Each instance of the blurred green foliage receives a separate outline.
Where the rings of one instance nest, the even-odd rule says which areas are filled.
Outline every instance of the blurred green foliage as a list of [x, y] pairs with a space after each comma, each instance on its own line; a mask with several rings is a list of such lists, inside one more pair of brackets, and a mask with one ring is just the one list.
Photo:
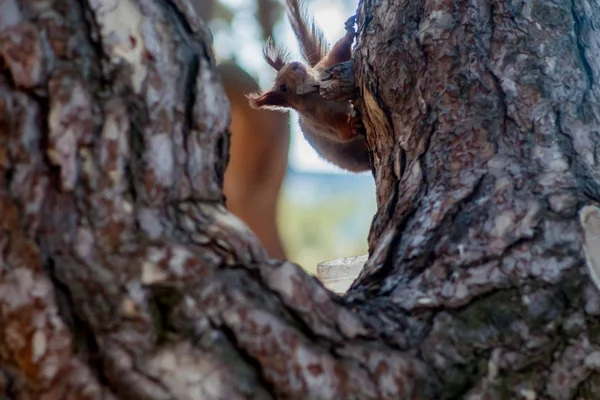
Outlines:
[[368, 249], [367, 238], [372, 216], [375, 211], [375, 206], [365, 208], [364, 199], [351, 196], [346, 193], [339, 196], [332, 196], [313, 204], [296, 200], [289, 191], [283, 191], [278, 212], [279, 216], [279, 226], [289, 260], [299, 264], [309, 273], [314, 274], [318, 263], [336, 258], [366, 254]]

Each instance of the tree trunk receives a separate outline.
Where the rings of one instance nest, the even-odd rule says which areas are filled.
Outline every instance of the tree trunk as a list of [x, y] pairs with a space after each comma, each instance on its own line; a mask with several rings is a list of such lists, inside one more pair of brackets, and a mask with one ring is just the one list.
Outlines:
[[338, 298], [292, 263], [268, 260], [253, 234], [222, 206], [222, 179], [227, 160], [229, 115], [226, 98], [215, 74], [208, 33], [187, 2], [179, 0], [76, 0], [32, 1], [0, 0], [0, 394], [7, 399], [504, 399], [591, 399], [600, 384], [599, 292], [594, 283], [600, 245], [600, 180], [598, 174], [600, 46], [600, 3], [577, 0], [573, 3], [472, 1], [362, 0], [358, 12], [359, 37], [353, 64], [360, 95], [356, 101], [373, 155], [378, 207], [369, 236], [370, 254], [364, 272], [345, 298]]

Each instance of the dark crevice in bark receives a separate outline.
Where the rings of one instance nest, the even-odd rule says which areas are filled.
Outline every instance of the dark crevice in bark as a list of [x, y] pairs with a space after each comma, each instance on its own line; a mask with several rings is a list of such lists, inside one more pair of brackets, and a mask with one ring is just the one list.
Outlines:
[[[217, 249], [220, 254], [224, 259], [229, 255], [230, 249], [220, 241], [215, 241], [211, 242], [213, 246]], [[252, 254], [251, 250], [251, 246], [249, 243], [245, 243], [242, 252], [245, 252], [247, 254]], [[251, 274], [255, 272], [253, 267], [245, 269]], [[206, 204], [221, 204], [216, 202], [206, 202]], [[224, 265], [221, 266], [225, 268], [231, 269], [231, 267]], [[244, 268], [240, 267], [239, 269], [241, 270]], [[252, 259], [253, 263], [256, 260]], [[259, 283], [262, 284], [262, 282]]]
[[[368, 277], [369, 285], [362, 288], [361, 292], [361, 296], [372, 297], [376, 296], [381, 290], [380, 284], [388, 275], [390, 271], [394, 268], [394, 264], [393, 260], [396, 255], [397, 249], [402, 241], [402, 233], [408, 221], [414, 212], [404, 217], [402, 224], [395, 229], [394, 236], [389, 245], [383, 264], [376, 269]], [[399, 182], [394, 185], [392, 200], [387, 203], [388, 207], [384, 214], [390, 218], [395, 212], [397, 205], [399, 194], [399, 188], [400, 184]], [[352, 293], [352, 297], [355, 298], [353, 289], [359, 281], [357, 280], [352, 284], [347, 293]], [[382, 213], [378, 212], [374, 217], [373, 227], [375, 224], [375, 219], [382, 219]], [[371, 245], [369, 253], [372, 253]]]
[[[490, 25], [490, 35], [489, 52], [487, 56], [488, 61], [485, 65], [485, 69], [492, 79], [494, 83], [494, 87], [498, 97], [498, 103], [501, 108], [500, 113], [501, 121], [502, 123], [501, 134], [504, 138], [508, 137], [508, 121], [512, 122], [515, 126], [518, 126], [517, 122], [509, 115], [508, 110], [507, 98], [501, 84], [500, 77], [497, 76], [490, 63], [492, 57], [494, 36], [496, 32], [497, 26], [494, 20], [496, 16], [500, 18], [507, 18], [499, 13], [498, 7], [494, 5], [493, 0], [490, 3], [490, 18], [488, 22]], [[513, 20], [514, 25], [518, 27], [518, 24]], [[500, 143], [503, 139], [499, 138]], [[498, 148], [497, 143], [495, 148]]]
[[12, 374], [9, 369], [4, 366], [0, 366], [0, 399], [5, 400], [17, 400], [13, 396], [13, 382], [14, 378]]
[[55, 261], [52, 258], [45, 260], [44, 265], [48, 277], [53, 284], [55, 299], [59, 315], [61, 319], [69, 328], [73, 335], [73, 342], [74, 352], [90, 367], [89, 370], [95, 377], [105, 388], [109, 388], [109, 381], [104, 373], [102, 357], [100, 351], [95, 335], [94, 331], [88, 323], [77, 315], [76, 306], [72, 298], [70, 290], [60, 279], [57, 274]]
[[[421, 26], [422, 21], [424, 13], [425, 5], [425, 1], [427, 0], [418, 0], [418, 7], [417, 5], [418, 10], [413, 14], [415, 18], [415, 26], [417, 27]], [[416, 40], [415, 38], [415, 43], [423, 53], [425, 55], [426, 55], [424, 47], [417, 38]]]
[[[556, 332], [556, 335], [553, 337], [552, 344], [546, 352], [547, 356], [547, 359], [545, 363], [540, 362], [541, 366], [533, 364], [530, 369], [533, 373], [537, 373], [541, 377], [547, 379], [547, 376], [551, 374], [551, 372], [547, 366], [556, 365], [557, 362], [560, 363], [560, 357], [564, 356], [564, 353], [568, 345], [568, 337], [561, 337], [561, 332]], [[541, 398], [554, 398], [555, 393], [553, 393], [552, 388], [545, 387], [541, 387], [540, 392]], [[568, 399], [579, 400], [577, 397], [571, 397], [575, 394], [571, 390], [571, 395]], [[584, 378], [578, 385], [587, 381]]]
[[[366, 30], [369, 26], [373, 18], [371, 14], [367, 13], [360, 13], [360, 9], [361, 5], [366, 4], [362, 7], [374, 10], [374, 7], [371, 0], [364, 0], [358, 3], [358, 8], [356, 14], [358, 16], [362, 16], [363, 22], [360, 26], [357, 23], [357, 44], [360, 45], [359, 41], [358, 43], [359, 34]], [[358, 23], [358, 17], [357, 20]]]
[[[231, 132], [229, 131], [219, 137], [216, 143], [216, 149], [217, 155], [219, 160], [221, 160], [221, 164], [216, 163], [214, 167], [215, 171], [215, 177], [219, 177], [219, 186], [222, 190], [224, 182], [224, 173], [229, 163], [229, 152], [231, 144], [230, 135], [231, 137]], [[226, 198], [223, 192], [222, 197], [223, 204], [226, 204]]]
[[465, 397], [473, 387], [483, 376], [485, 369], [479, 364], [476, 363], [472, 364], [465, 364], [458, 366], [454, 366], [455, 376], [460, 379], [445, 381], [446, 382], [441, 391], [442, 394], [439, 400], [453, 400], [464, 399]]
[[509, 118], [507, 109], [506, 98], [506, 93], [503, 91], [499, 77], [494, 72], [490, 64], [492, 57], [494, 36], [497, 28], [494, 19], [495, 15], [496, 17], [497, 8], [491, 0], [489, 4], [490, 10], [490, 17], [488, 21], [490, 29], [490, 41], [488, 45], [489, 53], [488, 51], [487, 58], [488, 62], [485, 63], [485, 70], [491, 77], [494, 84], [494, 88], [498, 96], [498, 103], [501, 107], [502, 127], [501, 132], [503, 136], [507, 136], [507, 126], [506, 122]]
[[593, 201], [600, 202], [600, 185], [592, 176], [586, 165], [582, 163], [573, 145], [573, 139], [568, 133], [563, 130], [564, 122], [563, 114], [558, 105], [553, 108], [555, 115], [555, 124], [558, 134], [556, 138], [562, 151], [564, 156], [569, 162], [571, 173], [578, 185], [586, 196]]
[[50, 188], [61, 188], [61, 170], [59, 166], [51, 162], [48, 152], [44, 150], [50, 148], [50, 128], [48, 124], [48, 118], [50, 111], [50, 98], [37, 98], [33, 96], [40, 108], [40, 117], [39, 121], [41, 134], [39, 140], [40, 147], [39, 149], [44, 167], [47, 171], [47, 175]]
[[[256, 287], [256, 291], [262, 293], [271, 293], [277, 301], [270, 303], [272, 307], [281, 311], [280, 313], [287, 322], [294, 325], [294, 327], [312, 343], [320, 347], [328, 343], [325, 347], [328, 351], [334, 348], [333, 344], [328, 344], [331, 338], [323, 337], [313, 330], [306, 321], [301, 312], [296, 311], [294, 307], [288, 306], [286, 302], [278, 292], [274, 291], [265, 283], [264, 279], [261, 275], [258, 267], [246, 266], [238, 264], [226, 267], [228, 272], [233, 271], [240, 272], [245, 275], [248, 275], [254, 279], [246, 281], [251, 281]], [[332, 296], [333, 301], [338, 301], [335, 296]], [[225, 281], [231, 281], [227, 279]]]
[[[429, 154], [431, 139], [439, 125], [436, 112], [432, 111], [430, 115], [430, 120], [426, 122], [431, 126], [427, 133], [424, 132], [424, 124], [420, 130], [420, 133], [425, 140], [423, 152], [419, 156], [418, 161], [421, 166], [422, 176], [420, 190], [414, 200], [416, 204], [418, 199], [424, 199], [428, 194], [430, 187], [425, 167], [426, 159]], [[411, 266], [410, 271], [405, 271], [402, 275], [405, 280], [409, 280], [420, 273], [427, 266], [434, 255], [432, 252], [436, 243], [433, 243], [433, 237], [437, 237], [437, 233], [442, 225], [443, 220], [431, 234], [431, 238], [424, 243], [425, 249], [418, 258], [410, 260]], [[418, 205], [414, 205], [410, 215], [414, 215], [418, 209]], [[397, 253], [394, 255], [399, 258], [400, 254]], [[408, 224], [407, 220], [404, 227]]]
[[[488, 62], [493, 56], [492, 50], [493, 48], [493, 42], [494, 36], [496, 29], [496, 25], [494, 19], [496, 12], [497, 8], [494, 4], [494, 0], [488, 0], [487, 3], [489, 11], [489, 18], [487, 24], [489, 27], [489, 41], [487, 44], [488, 53], [486, 55]], [[490, 66], [487, 66], [488, 71]]]
[[401, 180], [404, 175], [406, 168], [407, 160], [407, 156], [406, 151], [404, 151], [400, 146], [399, 150], [400, 154], [400, 173], [399, 180]]
[[[128, 188], [133, 204], [137, 204], [140, 200], [138, 192], [138, 187], [142, 186], [143, 182], [141, 174], [144, 162], [145, 147], [144, 132], [149, 122], [149, 118], [147, 111], [134, 94], [128, 90], [124, 90], [123, 97], [129, 100], [125, 102], [128, 109], [128, 114], [130, 122], [129, 127], [128, 144], [131, 152], [131, 156], [125, 166], [125, 173], [129, 183]], [[140, 223], [136, 217], [136, 224]], [[141, 193], [145, 193], [142, 188]]]
[[600, 162], [600, 132], [596, 131], [591, 133], [591, 135], [593, 139], [593, 160], [595, 165], [598, 165]]
[[[376, 178], [376, 170], [374, 164], [374, 152], [369, 147], [367, 138], [367, 134], [361, 114], [358, 106], [354, 98], [351, 102], [355, 115], [361, 122], [362, 126], [360, 131], [360, 135], [364, 138], [367, 148], [367, 153], [369, 161], [370, 169], [371, 174], [374, 179]], [[359, 91], [357, 86], [356, 93]]]
[[[583, 301], [579, 295], [582, 287], [584, 287], [589, 275], [582, 273], [583, 262], [582, 264], [577, 263], [564, 273], [564, 278], [560, 282], [556, 284], [567, 306], [575, 308], [583, 308], [582, 305]], [[580, 254], [576, 251], [568, 251], [565, 256], [576, 257]], [[544, 285], [550, 288], [553, 288], [551, 284], [547, 283], [543, 283], [539, 286]], [[595, 319], [595, 316], [588, 315], [587, 318]]]
[[153, 286], [150, 289], [151, 294], [150, 301], [151, 312], [154, 328], [158, 334], [157, 339], [157, 344], [159, 346], [168, 342], [169, 333], [177, 332], [177, 328], [171, 324], [172, 312], [173, 310], [183, 298], [182, 293], [174, 288]]
[[[391, 293], [395, 288], [399, 282], [410, 279], [409, 273], [416, 274], [413, 267], [408, 273], [404, 273], [398, 276], [393, 285], [386, 288], [381, 288], [380, 283], [388, 277], [390, 272], [394, 269], [394, 261], [399, 255], [399, 249], [402, 243], [403, 236], [403, 232], [417, 211], [417, 207], [412, 207], [406, 215], [398, 215], [398, 201], [401, 189], [401, 178], [398, 176], [398, 180], [394, 186], [392, 198], [389, 202], [385, 213], [378, 212], [374, 218], [382, 218], [389, 221], [401, 218], [402, 222], [397, 225], [394, 236], [389, 245], [385, 260], [382, 265], [369, 275], [369, 285], [362, 293], [368, 297], [381, 296], [385, 296]], [[422, 165], [430, 143], [430, 139], [437, 126], [437, 120], [434, 120], [426, 137], [425, 145], [425, 149], [416, 162], [420, 162]], [[419, 191], [416, 195], [417, 198], [425, 198], [428, 189], [426, 175], [427, 174], [423, 173], [422, 184]], [[360, 281], [356, 280], [352, 285], [348, 292], [352, 292], [352, 288]], [[387, 113], [386, 115], [391, 127], [391, 118]], [[425, 171], [423, 165], [420, 170]], [[414, 264], [411, 259], [412, 266]]]
[[573, 397], [571, 398], [576, 399], [584, 399], [588, 397], [583, 393], [582, 393], [585, 389], [586, 383], [589, 381], [586, 379], [580, 382], [574, 391]]
[[[401, 170], [393, 189], [392, 198], [387, 204], [388, 206], [385, 212], [378, 211], [375, 215], [371, 230], [375, 225], [375, 219], [390, 221], [396, 221], [397, 218], [401, 218], [402, 222], [396, 226], [394, 236], [389, 245], [385, 260], [381, 266], [369, 276], [370, 287], [363, 293], [368, 294], [385, 296], [390, 293], [398, 283], [389, 288], [382, 290], [378, 283], [386, 278], [394, 267], [394, 260], [398, 255], [398, 250], [402, 242], [403, 235], [402, 233], [417, 211], [417, 206], [412, 207], [406, 215], [398, 215], [398, 200], [400, 196], [401, 186], [401, 179], [407, 163], [406, 154], [401, 148], [398, 142], [395, 147], [401, 152]], [[428, 188], [425, 170], [423, 166], [423, 162], [427, 154], [430, 143], [431, 136], [437, 127], [437, 119], [432, 116], [431, 127], [425, 138], [424, 150], [416, 162], [421, 163], [421, 169], [423, 173], [422, 183], [416, 197], [421, 199], [426, 196]], [[393, 127], [393, 120], [390, 113], [386, 111], [385, 107], [377, 102], [387, 119], [388, 126]], [[379, 80], [376, 80], [375, 86], [380, 87]], [[351, 292], [354, 285], [359, 282], [357, 280], [348, 291]], [[421, 125], [421, 136], [425, 126]], [[369, 246], [369, 253], [373, 252], [371, 246]], [[403, 274], [401, 279], [407, 279]], [[370, 239], [370, 243], [375, 242]]]
[[[389, 205], [387, 212], [386, 219], [396, 221], [402, 217], [402, 222], [397, 225], [394, 236], [389, 245], [387, 254], [383, 265], [370, 275], [369, 282], [375, 282], [385, 280], [394, 268], [394, 260], [398, 258], [402, 259], [400, 252], [404, 231], [418, 210], [418, 207], [414, 207], [405, 215], [398, 215], [397, 211], [401, 182], [398, 182], [394, 188], [393, 198]], [[421, 271], [421, 269], [415, 269], [415, 266], [426, 266], [428, 261], [433, 256], [429, 251], [425, 250], [425, 257], [421, 260], [410, 260], [411, 267], [409, 271], [405, 270], [395, 278], [394, 284], [384, 289], [379, 284], [370, 286], [372, 295], [385, 296], [391, 293], [400, 282], [404, 282], [409, 280]], [[425, 149], [417, 161], [422, 164], [421, 169], [423, 171], [422, 180], [419, 193], [415, 194], [417, 198], [423, 198], [427, 195], [428, 189], [428, 183], [423, 164], [429, 147], [430, 139], [437, 126], [437, 121], [433, 121], [431, 128], [426, 136]]]
[[[15, 173], [15, 169], [10, 167], [6, 169], [4, 173], [4, 180], [5, 186], [4, 184], [4, 189], [8, 191], [8, 190], [11, 186], [13, 178]], [[10, 164], [12, 164], [12, 160], [10, 160], [10, 154], [9, 156]]]
[[[185, 66], [186, 68], [185, 82], [183, 98], [184, 110], [185, 114], [184, 119], [184, 124], [182, 128], [183, 135], [188, 138], [192, 137], [192, 131], [196, 123], [197, 123], [194, 112], [194, 108], [196, 103], [197, 89], [197, 79], [200, 68], [200, 62], [198, 54], [192, 53], [188, 61]], [[188, 145], [188, 140], [184, 140], [183, 145], [184, 151], [189, 155], [190, 149]], [[183, 171], [190, 183], [193, 180], [189, 173], [188, 169], [184, 167]]]
[[210, 321], [211, 326], [216, 330], [222, 333], [223, 335], [236, 350], [239, 357], [255, 370], [255, 377], [260, 385], [273, 399], [277, 399], [281, 398], [276, 387], [270, 382], [266, 376], [262, 366], [258, 360], [257, 360], [242, 347], [238, 342], [234, 332], [230, 328], [223, 324], [218, 324], [214, 321]]
[[[388, 249], [388, 253], [382, 266], [378, 270], [376, 274], [372, 275], [372, 278], [376, 278], [378, 275], [382, 274], [386, 275], [389, 269], [393, 267], [393, 256], [395, 255], [396, 251], [402, 240], [402, 233], [412, 214], [404, 216], [403, 224], [396, 228], [394, 237]], [[399, 196], [400, 196], [400, 188], [401, 184], [399, 181], [395, 183], [391, 200], [388, 208], [383, 216], [387, 220], [391, 219], [395, 214]]]
[[4, 59], [0, 58], [0, 84], [4, 84], [6, 85], [13, 90], [16, 90], [16, 87], [13, 76], [10, 72], [10, 70], [7, 65], [4, 65], [3, 60]]
[[585, 196], [592, 200], [596, 202], [600, 202], [600, 186], [594, 181], [588, 178], [587, 177], [583, 183], [582, 189]]
[[[594, 83], [594, 78], [593, 71], [589, 63], [585, 54], [585, 45], [582, 39], [582, 25], [584, 22], [579, 14], [576, 9], [575, 2], [576, 0], [571, 0], [571, 5], [570, 10], [572, 15], [574, 26], [574, 30], [576, 35], [575, 39], [580, 61], [583, 65], [584, 71], [588, 81], [588, 90], [591, 90]], [[583, 97], [584, 100], [587, 96], [587, 92], [586, 92]]]
[[508, 137], [508, 126], [507, 122], [512, 122], [515, 126], [519, 126], [517, 122], [508, 112], [508, 107], [506, 94], [502, 88], [499, 75], [498, 77], [489, 64], [485, 67], [493, 80], [496, 91], [498, 94], [498, 101], [501, 107], [502, 119], [502, 132], [501, 132], [504, 137]]
[[[196, 55], [201, 54], [210, 63], [211, 67], [214, 67], [215, 63], [214, 57], [211, 50], [208, 49], [204, 41], [198, 41], [184, 13], [170, 0], [156, 0], [168, 12], [166, 15], [178, 32], [180, 37], [188, 48], [194, 50]], [[211, 33], [208, 30], [207, 33]]]
[[86, 33], [86, 37], [90, 40], [88, 42], [94, 56], [91, 67], [96, 70], [92, 80], [88, 78], [88, 83], [94, 84], [97, 81], [100, 87], [101, 94], [96, 90], [91, 90], [92, 95], [98, 99], [108, 89], [110, 89], [110, 84], [102, 72], [102, 66], [105, 59], [105, 55], [103, 51], [103, 44], [101, 35], [99, 34], [100, 30], [97, 22], [94, 18], [95, 14], [91, 9], [88, 1], [76, 1], [76, 7], [79, 7], [82, 16], [81, 21]]
[[[185, 113], [183, 130], [183, 148], [188, 155], [190, 150], [188, 141], [192, 137], [191, 132], [197, 124], [196, 117], [194, 110], [196, 105], [197, 93], [197, 85], [198, 75], [200, 71], [200, 59], [201, 55], [207, 61], [211, 68], [215, 66], [215, 62], [213, 54], [206, 47], [202, 41], [198, 41], [184, 13], [170, 0], [157, 0], [166, 11], [165, 18], [172, 22], [172, 26], [178, 37], [184, 45], [179, 54], [185, 59], [182, 63], [182, 67], [185, 68], [185, 72], [183, 101]], [[215, 176], [221, 176], [220, 188], [222, 187], [223, 173], [220, 173], [218, 162], [213, 167], [215, 171]], [[190, 175], [187, 167], [182, 170], [190, 183], [194, 180]], [[219, 144], [217, 141], [217, 151], [221, 153], [224, 152], [219, 149]], [[219, 140], [223, 140], [224, 135], [220, 135]]]
[[[365, 300], [366, 299], [353, 298], [347, 301], [347, 305], [355, 309], [360, 315], [364, 316], [365, 323], [369, 325], [370, 329], [374, 332], [378, 332], [380, 338], [390, 347], [402, 351], [416, 350], [416, 354], [420, 359], [421, 353], [419, 347], [423, 339], [431, 329], [430, 323], [436, 311], [435, 309], [419, 310], [411, 310], [410, 312], [398, 305], [390, 302], [386, 299], [378, 297]], [[418, 319], [412, 318], [418, 314]], [[382, 325], [382, 321], [386, 321], [385, 325]], [[402, 335], [398, 334], [402, 331]]]
[[[143, 379], [147, 380], [161, 389], [163, 392], [168, 394], [167, 399], [178, 399], [178, 396], [172, 391], [168, 385], [163, 382], [160, 376], [154, 376], [146, 372], [144, 367], [139, 364], [138, 360], [134, 360], [132, 367], [133, 371], [143, 377]], [[147, 400], [147, 396], [144, 394], [140, 395], [140, 391], [133, 385], [126, 385], [121, 384], [115, 391], [124, 399], [129, 400]]]
[[[452, 28], [447, 31], [451, 36], [455, 34], [456, 30], [460, 28], [460, 22], [462, 21], [465, 14], [465, 10], [471, 5], [467, 2], [459, 0], [452, 0]], [[473, 31], [468, 33], [473, 34]]]
[[[524, 237], [519, 238], [512, 242], [507, 244], [502, 253], [503, 254], [495, 255], [484, 256], [478, 259], [465, 264], [461, 264], [461, 269], [466, 268], [471, 268], [486, 264], [490, 262], [497, 261], [501, 262], [505, 256], [509, 255], [509, 252], [516, 248], [525, 243], [531, 242], [535, 242], [539, 238], [536, 232], [532, 237]], [[502, 268], [499, 269], [504, 273]]]
[[156, 0], [162, 7], [164, 9], [168, 11], [165, 15], [167, 19], [174, 23], [173, 26], [179, 31], [181, 37], [186, 41], [186, 45], [190, 43], [186, 40], [191, 36], [193, 36], [193, 32], [191, 27], [186, 17], [172, 1], [168, 0]]

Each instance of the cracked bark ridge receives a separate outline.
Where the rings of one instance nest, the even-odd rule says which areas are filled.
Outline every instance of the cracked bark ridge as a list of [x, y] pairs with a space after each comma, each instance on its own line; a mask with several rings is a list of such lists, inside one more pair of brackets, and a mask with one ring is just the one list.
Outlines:
[[345, 101], [354, 100], [357, 93], [354, 77], [353, 61], [351, 60], [336, 65], [324, 71], [321, 75], [320, 79], [319, 92], [322, 97], [329, 99], [340, 101]]
[[214, 71], [214, 57], [210, 48], [210, 34], [187, 2], [176, 0], [34, 0], [0, 0], [0, 283], [0, 397], [11, 399], [259, 399], [280, 398], [431, 399], [436, 388], [427, 366], [412, 352], [383, 339], [378, 329], [379, 319], [356, 313], [295, 264], [269, 261], [252, 232], [223, 207], [222, 184], [229, 144], [227, 100]]
[[[350, 289], [346, 298], [360, 310], [376, 300], [379, 304], [392, 304], [423, 326], [414, 345], [442, 382], [446, 398], [487, 399], [519, 398], [588, 399], [598, 394], [600, 343], [597, 329], [600, 297], [585, 268], [584, 241], [577, 210], [600, 200], [598, 158], [600, 105], [600, 4], [583, 0], [557, 3], [540, 0], [522, 3], [495, 1], [366, 1], [361, 2], [358, 22], [360, 50], [355, 53], [356, 80], [361, 93], [356, 103], [365, 125], [369, 147], [373, 150], [378, 208], [369, 236], [370, 258], [357, 282]], [[383, 311], [391, 319], [401, 313]]]

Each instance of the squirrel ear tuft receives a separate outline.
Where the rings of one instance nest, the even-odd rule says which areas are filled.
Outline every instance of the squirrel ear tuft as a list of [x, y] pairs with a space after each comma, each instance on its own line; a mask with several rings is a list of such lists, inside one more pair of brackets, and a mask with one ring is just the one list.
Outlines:
[[277, 71], [281, 70], [282, 67], [288, 62], [290, 57], [287, 49], [282, 46], [276, 46], [273, 41], [272, 37], [269, 37], [266, 42], [263, 52], [264, 57], [268, 64], [272, 67]]
[[257, 109], [269, 109], [276, 110], [284, 108], [289, 107], [289, 106], [283, 96], [279, 93], [272, 91], [268, 91], [264, 93], [253, 93], [246, 95], [249, 101], [250, 107]]

